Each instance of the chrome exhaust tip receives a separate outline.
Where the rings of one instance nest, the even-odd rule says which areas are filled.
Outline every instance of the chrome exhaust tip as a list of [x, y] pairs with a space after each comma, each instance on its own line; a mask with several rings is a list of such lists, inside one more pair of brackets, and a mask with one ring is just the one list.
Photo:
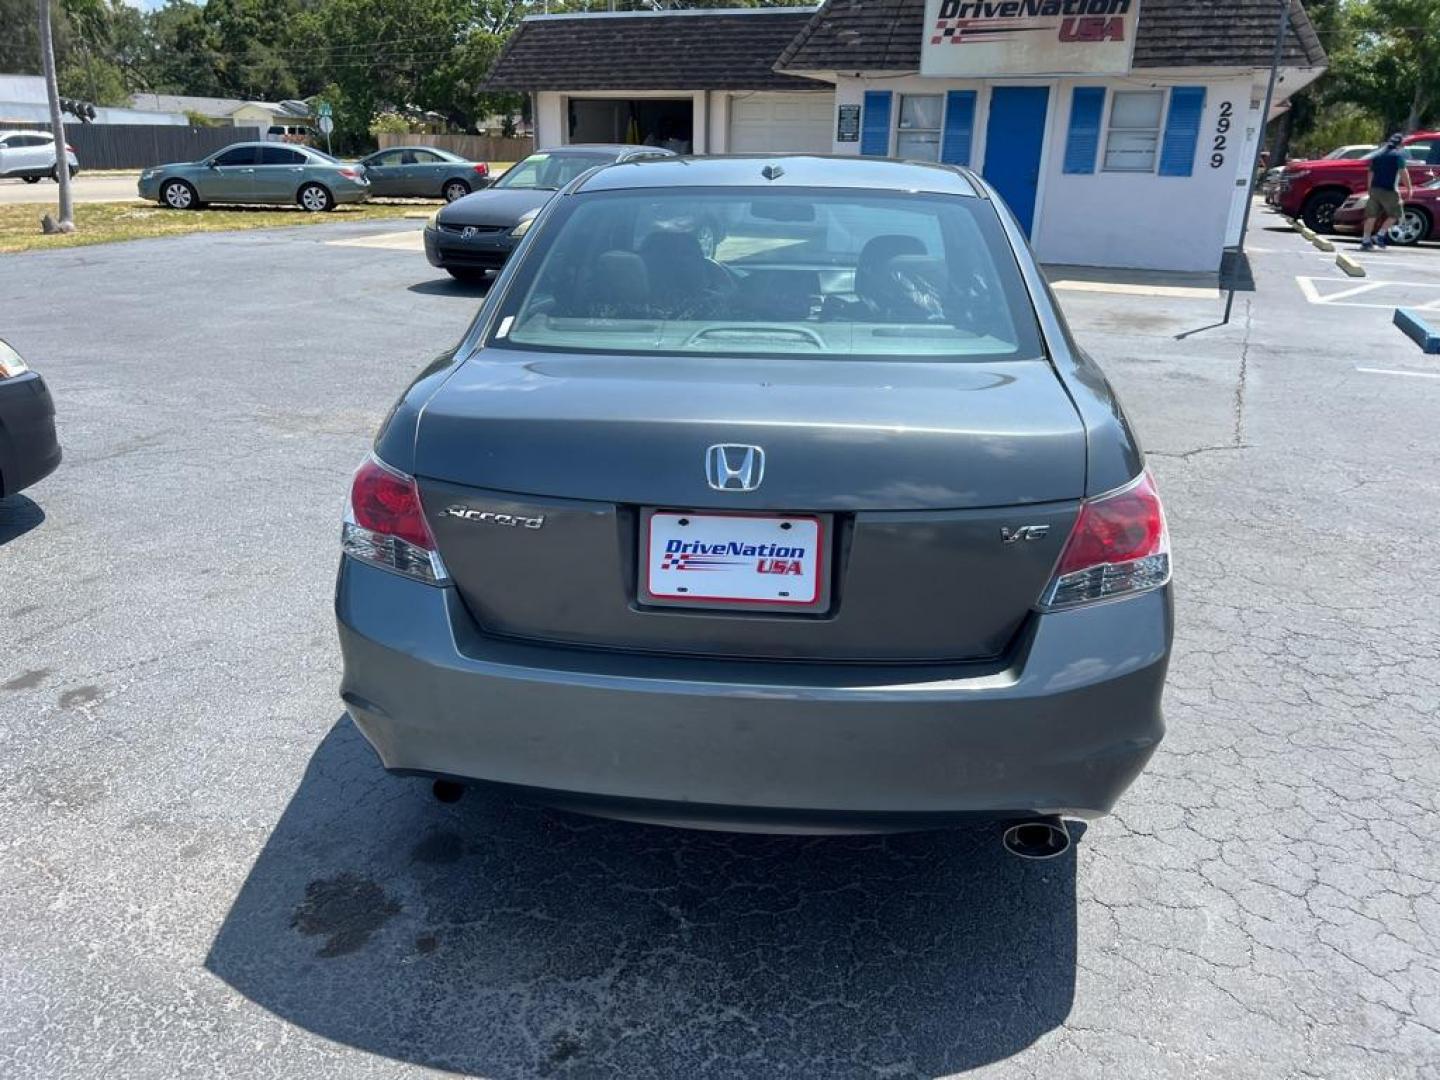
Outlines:
[[1063, 821], [1058, 816], [1048, 816], [1010, 824], [1003, 832], [1002, 841], [1007, 851], [1020, 858], [1038, 860], [1051, 859], [1065, 854], [1071, 846], [1071, 838]]

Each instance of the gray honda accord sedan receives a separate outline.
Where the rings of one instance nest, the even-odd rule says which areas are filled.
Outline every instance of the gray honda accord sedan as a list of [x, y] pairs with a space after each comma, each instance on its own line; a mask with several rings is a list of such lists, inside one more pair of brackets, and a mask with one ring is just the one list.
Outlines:
[[[336, 596], [346, 708], [391, 771], [432, 775], [440, 798], [458, 797], [465, 782], [487, 781], [562, 807], [633, 820], [748, 830], [856, 831], [928, 828], [976, 815], [1003, 821], [1006, 844], [1019, 855], [1057, 855], [1068, 843], [1061, 818], [1103, 816], [1144, 766], [1162, 737], [1161, 697], [1171, 642], [1170, 544], [1161, 503], [1130, 428], [1101, 370], [1074, 342], [1011, 214], [978, 176], [954, 167], [874, 160], [774, 156], [650, 161], [609, 166], [576, 178], [540, 212], [459, 345], [423, 371], [396, 405], [352, 482]], [[725, 238], [706, 256], [695, 223], [724, 220]]]

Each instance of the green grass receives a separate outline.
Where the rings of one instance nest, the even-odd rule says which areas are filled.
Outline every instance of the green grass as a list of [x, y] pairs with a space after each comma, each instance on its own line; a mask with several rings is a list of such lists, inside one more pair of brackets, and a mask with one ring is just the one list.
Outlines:
[[423, 208], [417, 203], [371, 203], [342, 205], [327, 213], [309, 213], [297, 207], [220, 207], [194, 211], [178, 211], [139, 201], [131, 203], [89, 203], [77, 205], [75, 212], [76, 233], [49, 235], [41, 233], [40, 220], [44, 213], [56, 213], [56, 207], [39, 204], [0, 205], [0, 254], [62, 248], [194, 233], [356, 222], [379, 219], [401, 219]]

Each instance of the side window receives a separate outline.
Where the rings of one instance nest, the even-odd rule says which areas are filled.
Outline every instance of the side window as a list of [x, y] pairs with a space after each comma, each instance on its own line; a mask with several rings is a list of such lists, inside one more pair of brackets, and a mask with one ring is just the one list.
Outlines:
[[416, 150], [412, 152], [415, 164], [432, 164], [440, 162], [442, 160], [436, 155], [428, 151], [422, 150]]
[[214, 159], [216, 165], [224, 167], [229, 166], [235, 166], [252, 165], [256, 163], [256, 147], [236, 147], [225, 151]]
[[400, 159], [399, 164], [404, 165], [409, 165], [418, 164], [419, 160], [414, 151], [407, 150], [402, 152]]
[[306, 162], [304, 155], [297, 151], [281, 146], [266, 146], [261, 149], [260, 165], [300, 165]]
[[389, 150], [378, 155], [371, 160], [371, 165], [386, 167], [399, 165], [401, 157], [401, 152], [396, 150]]
[[1423, 140], [1410, 143], [1405, 148], [1405, 152], [1410, 164], [1440, 164], [1440, 140]]

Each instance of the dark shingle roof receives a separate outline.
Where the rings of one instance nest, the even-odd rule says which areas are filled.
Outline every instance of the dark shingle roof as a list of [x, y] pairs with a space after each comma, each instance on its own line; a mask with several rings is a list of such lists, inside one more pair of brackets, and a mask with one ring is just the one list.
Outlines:
[[816, 11], [808, 8], [529, 17], [522, 22], [498, 59], [486, 83], [487, 88], [518, 91], [647, 89], [654, 90], [824, 90], [829, 88], [813, 80], [778, 74], [774, 69], [775, 60]]
[[[1268, 67], [1272, 61], [1279, 9], [1273, 0], [1141, 0], [1133, 63], [1134, 68], [1214, 66], [1227, 67]], [[925, 0], [828, 0], [784, 51], [776, 66], [785, 71], [915, 71], [919, 70]], [[1317, 67], [1326, 64], [1325, 52], [1299, 0], [1291, 0], [1291, 26], [1283, 59], [1286, 66]]]

